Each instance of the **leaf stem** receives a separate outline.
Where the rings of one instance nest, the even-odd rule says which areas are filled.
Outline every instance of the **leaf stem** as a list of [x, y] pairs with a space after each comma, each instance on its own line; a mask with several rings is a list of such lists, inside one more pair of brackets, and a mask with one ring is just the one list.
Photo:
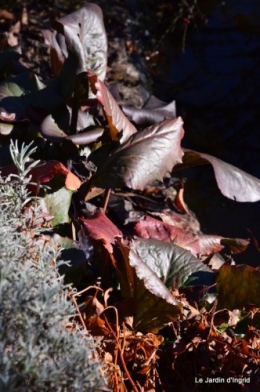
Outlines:
[[111, 192], [111, 189], [107, 189], [105, 192], [104, 196], [104, 200], [103, 207], [104, 213], [106, 213], [106, 211], [108, 204]]
[[72, 105], [72, 112], [71, 119], [70, 130], [70, 134], [76, 134], [77, 127], [78, 115], [78, 100], [76, 96], [75, 91], [74, 93]]

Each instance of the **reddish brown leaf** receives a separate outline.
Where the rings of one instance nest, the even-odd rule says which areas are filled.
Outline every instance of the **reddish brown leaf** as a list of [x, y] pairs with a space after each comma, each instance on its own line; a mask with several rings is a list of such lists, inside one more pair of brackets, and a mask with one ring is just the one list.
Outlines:
[[93, 336], [104, 336], [109, 335], [110, 331], [107, 327], [105, 322], [101, 317], [97, 316], [92, 316], [86, 320], [86, 326]]
[[1, 19], [12, 20], [14, 19], [14, 15], [8, 11], [4, 9], [5, 10], [0, 10], [0, 17]]
[[173, 243], [190, 251], [194, 256], [201, 255], [208, 255], [216, 253], [223, 249], [223, 242], [230, 246], [232, 250], [236, 253], [244, 251], [248, 244], [248, 240], [236, 239], [229, 239], [215, 235], [208, 235], [198, 234], [192, 231], [193, 230], [186, 231], [181, 228], [168, 224], [148, 216], [146, 218], [137, 222], [134, 228], [134, 231], [136, 235], [142, 238], [151, 238]]
[[0, 120], [7, 122], [12, 122], [16, 121], [16, 117], [15, 113], [0, 112]]
[[187, 214], [183, 214], [177, 213], [173, 211], [165, 211], [162, 213], [151, 213], [153, 216], [158, 217], [164, 222], [172, 226], [174, 226], [182, 229], [186, 231], [191, 231], [197, 234], [200, 230], [200, 225], [196, 217], [192, 215]]
[[107, 120], [109, 125], [110, 133], [112, 140], [119, 140], [119, 133], [122, 132], [122, 136], [120, 139], [121, 143], [125, 142], [131, 135], [137, 132], [136, 128], [134, 126], [127, 118], [121, 110], [117, 103], [103, 82], [90, 72], [89, 76], [91, 87], [97, 98], [102, 105], [104, 109]]
[[41, 163], [34, 168], [33, 168], [31, 172], [33, 180], [35, 181], [39, 181], [40, 183], [44, 183], [48, 182], [57, 174], [62, 174], [66, 177], [65, 184], [66, 188], [70, 190], [76, 190], [80, 187], [81, 183], [81, 182], [78, 177], [77, 177], [64, 166], [61, 162], [52, 160], [54, 161], [49, 161], [47, 162], [41, 161]]
[[[66, 188], [73, 191], [77, 190], [80, 186], [81, 182], [78, 177], [68, 170], [61, 162], [53, 160], [48, 161], [40, 161], [29, 173], [32, 177], [32, 182], [43, 184], [48, 182], [54, 178], [56, 174], [61, 174], [66, 177], [65, 184]], [[1, 173], [4, 178], [11, 174], [17, 174], [17, 170], [15, 165], [9, 165], [1, 169]]]
[[182, 185], [180, 189], [178, 191], [175, 198], [174, 203], [176, 207], [177, 207], [179, 211], [185, 214], [191, 214], [187, 205], [184, 200], [184, 186]]
[[[50, 53], [52, 72], [53, 70], [54, 75], [58, 75], [65, 60], [65, 57], [62, 51], [61, 47], [58, 43], [56, 37], [57, 39], [57, 33], [46, 29], [45, 29], [41, 31], [46, 45], [50, 46]], [[64, 43], [62, 40], [62, 44], [64, 45]]]
[[[146, 216], [144, 220], [141, 220], [137, 222], [134, 228], [134, 233], [138, 236], [142, 238], [152, 238], [167, 242], [171, 242], [183, 247], [189, 248], [188, 245], [197, 241], [199, 236], [190, 232], [186, 232], [179, 228], [168, 224], [161, 221], [148, 216]], [[196, 252], [196, 254], [200, 252]]]
[[100, 240], [104, 243], [104, 247], [108, 250], [109, 253], [113, 253], [113, 248], [111, 244], [115, 244], [115, 237], [121, 237], [122, 233], [106, 216], [103, 211], [99, 211], [92, 217], [87, 219], [83, 218], [80, 219], [88, 235], [94, 240]]

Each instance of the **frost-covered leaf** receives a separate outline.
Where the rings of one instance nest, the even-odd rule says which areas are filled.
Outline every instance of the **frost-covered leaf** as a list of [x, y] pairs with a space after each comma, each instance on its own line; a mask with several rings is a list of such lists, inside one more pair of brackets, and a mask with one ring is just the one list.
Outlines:
[[108, 157], [103, 164], [101, 164], [92, 179], [92, 185], [98, 187], [106, 189], [109, 188], [118, 188], [127, 186], [133, 189], [138, 189], [142, 190], [147, 184], [157, 179], [161, 180], [166, 173], [170, 171], [176, 163], [180, 162], [183, 155], [180, 144], [184, 132], [182, 126], [183, 123], [181, 117], [173, 120], [167, 120], [155, 126], [152, 126], [133, 135], [121, 146]]

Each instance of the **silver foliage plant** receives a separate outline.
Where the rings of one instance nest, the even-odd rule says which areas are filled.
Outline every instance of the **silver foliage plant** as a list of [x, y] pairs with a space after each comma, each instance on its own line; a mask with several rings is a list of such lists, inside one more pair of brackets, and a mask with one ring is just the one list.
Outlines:
[[[30, 391], [64, 391], [68, 392], [84, 391], [88, 392], [105, 389], [105, 383], [102, 376], [93, 339], [76, 326], [76, 330], [72, 332], [65, 328], [64, 324], [76, 310], [68, 299], [66, 288], [57, 270], [59, 251], [53, 244], [31, 250], [31, 238], [40, 234], [38, 229], [24, 211], [28, 203], [33, 204], [28, 191], [27, 186], [31, 180], [28, 174], [32, 165], [26, 168], [25, 164], [33, 150], [23, 145], [20, 153], [17, 144], [11, 143], [10, 151], [19, 174], [5, 180], [0, 176], [0, 391]], [[37, 208], [35, 204], [34, 218], [37, 219]]]

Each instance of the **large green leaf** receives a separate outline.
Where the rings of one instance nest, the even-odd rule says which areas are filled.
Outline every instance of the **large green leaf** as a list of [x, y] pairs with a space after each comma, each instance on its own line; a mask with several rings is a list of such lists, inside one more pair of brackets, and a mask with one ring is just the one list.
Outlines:
[[218, 186], [223, 195], [233, 200], [241, 202], [254, 202], [260, 200], [260, 180], [253, 176], [217, 158], [210, 155], [194, 151], [184, 150], [185, 154], [183, 158], [183, 165], [181, 165], [177, 168], [196, 166], [210, 163], [213, 167], [215, 174]]
[[61, 97], [57, 91], [57, 87], [54, 82], [52, 85], [46, 87], [35, 74], [28, 72], [7, 79], [0, 84], [0, 111], [2, 116], [8, 117], [13, 117], [14, 122], [22, 119], [30, 117], [27, 109], [31, 106], [42, 109], [45, 111], [52, 111], [59, 106], [64, 104]]
[[0, 134], [3, 135], [9, 135], [12, 131], [14, 127], [14, 125], [10, 123], [1, 123], [0, 121]]
[[155, 274], [165, 282], [166, 287], [171, 288], [174, 281], [174, 286], [180, 287], [192, 285], [212, 285], [215, 275], [210, 268], [205, 265], [188, 251], [174, 244], [152, 239], [134, 239], [131, 244], [131, 248]]
[[43, 209], [43, 211], [48, 213], [48, 215], [53, 216], [52, 223], [53, 226], [56, 226], [60, 224], [69, 223], [69, 217], [68, 213], [70, 206], [73, 192], [63, 187], [57, 191], [51, 194], [46, 195], [44, 198], [40, 199], [40, 204]]
[[254, 305], [260, 308], [260, 299], [259, 295], [260, 291], [260, 271], [250, 266], [246, 265], [232, 266], [234, 265], [223, 265], [220, 269], [216, 280], [217, 284], [216, 287], [218, 295], [218, 308], [221, 309], [226, 308], [231, 310], [234, 309], [240, 309], [246, 305]]
[[123, 310], [126, 316], [133, 316], [133, 325], [135, 329], [155, 333], [167, 323], [175, 320], [180, 312], [182, 305], [166, 287], [158, 277], [143, 261], [137, 254], [119, 242], [124, 261], [124, 265], [117, 264], [117, 269], [121, 286], [124, 288], [123, 293], [127, 302], [127, 308]]
[[133, 135], [121, 146], [108, 157], [103, 164], [100, 165], [91, 182], [92, 186], [106, 189], [111, 188], [119, 188], [125, 186], [135, 189], [143, 190], [146, 185], [156, 179], [161, 180], [166, 173], [171, 170], [176, 163], [180, 162], [183, 154], [180, 143], [184, 133], [182, 126], [183, 123], [181, 118], [171, 120], [167, 120], [157, 125], [145, 129]]
[[14, 120], [18, 120], [26, 117], [27, 113], [27, 108], [30, 102], [28, 96], [28, 94], [38, 91], [45, 87], [40, 81], [36, 75], [32, 73], [28, 72], [29, 73], [24, 73], [17, 76], [8, 78], [0, 84], [0, 112], [5, 113], [13, 114]]

